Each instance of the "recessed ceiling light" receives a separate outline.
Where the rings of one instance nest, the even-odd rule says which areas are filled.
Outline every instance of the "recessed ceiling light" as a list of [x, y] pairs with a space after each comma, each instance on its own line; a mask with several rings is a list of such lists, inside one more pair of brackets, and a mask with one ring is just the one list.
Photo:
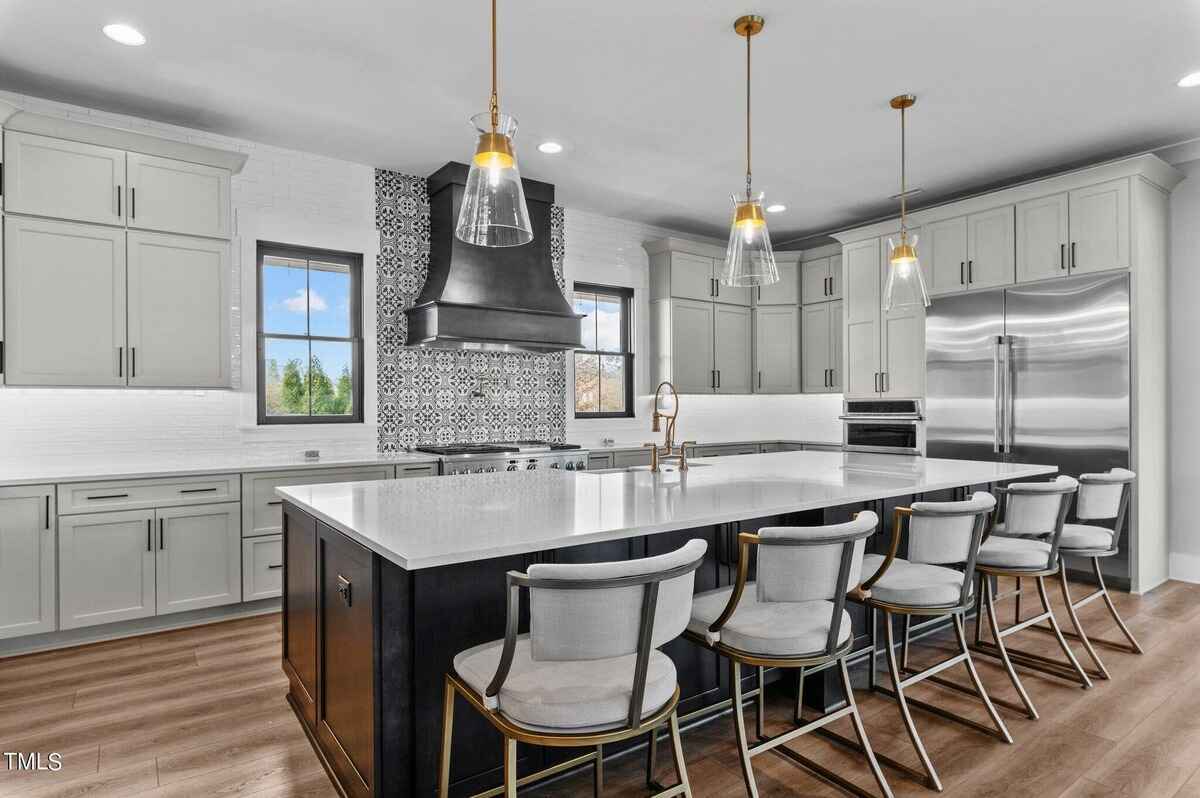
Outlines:
[[1181, 78], [1177, 83], [1178, 87], [1188, 88], [1200, 86], [1200, 72], [1193, 72]]
[[109, 38], [121, 44], [129, 46], [140, 46], [145, 44], [146, 38], [142, 33], [135, 28], [129, 25], [121, 23], [113, 23], [103, 27], [103, 33]]
[[547, 154], [557, 154], [563, 151], [563, 145], [554, 141], [544, 141], [536, 148], [541, 152]]
[[769, 213], [778, 213], [782, 212], [786, 210], [786, 205], [780, 204], [774, 204], [767, 206], [766, 211]]

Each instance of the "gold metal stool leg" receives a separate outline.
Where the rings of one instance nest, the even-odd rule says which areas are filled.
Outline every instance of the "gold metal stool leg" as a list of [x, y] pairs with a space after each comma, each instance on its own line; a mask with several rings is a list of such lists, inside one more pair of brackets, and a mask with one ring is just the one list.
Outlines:
[[[887, 662], [892, 681], [894, 693], [905, 727], [925, 773], [925, 782], [928, 787], [941, 792], [943, 788], [917, 730], [902, 687], [903, 673], [896, 659], [894, 634], [891, 613], [884, 611], [884, 618]], [[908, 624], [908, 616], [905, 616], [905, 638], [907, 638]], [[869, 757], [873, 763], [875, 758], [872, 753]], [[849, 683], [846, 688], [849, 692]]]
[[858, 709], [846, 664], [845, 657], [839, 660], [839, 670], [848, 705], [852, 708], [851, 717], [856, 736], [866, 757], [873, 776], [885, 798], [893, 798], [893, 793], [884, 775], [880, 765], [872, 748]]
[[730, 664], [731, 684], [734, 728], [740, 763], [747, 791], [751, 798], [758, 798], [758, 791], [752, 768], [751, 757], [745, 727], [745, 723], [740, 663], [731, 657]]
[[1094, 574], [1101, 591], [1102, 597], [1113, 619], [1130, 644], [1133, 653], [1144, 654], [1143, 649], [1128, 628], [1118, 612], [1110, 596], [1103, 577], [1098, 557], [1092, 557], [1092, 562]]
[[596, 745], [596, 756], [594, 764], [594, 798], [600, 798], [604, 788], [603, 745]]
[[1005, 742], [1012, 744], [1014, 741], [1006, 725], [1003, 721], [985, 688], [974, 664], [966, 638], [964, 621], [961, 615], [955, 614], [954, 619], [955, 633], [962, 653], [965, 657], [964, 662], [977, 694], [982, 701], [997, 731]]
[[1035, 720], [1039, 718], [1037, 711], [1015, 670], [1003, 641], [1003, 636], [998, 623], [990, 579], [985, 576], [983, 580], [983, 594], [982, 599], [985, 604], [989, 624], [1000, 658], [1012, 684], [1018, 693], [1029, 717]]
[[678, 717], [677, 712], [672, 712], [669, 721], [669, 727], [671, 740], [673, 760], [678, 781], [683, 790], [683, 795], [687, 798], [691, 798], [692, 794], [681, 742]]
[[517, 798], [517, 743], [515, 739], [506, 737], [504, 741], [504, 792], [505, 798]]
[[1104, 664], [1096, 652], [1083, 627], [1078, 617], [1070, 589], [1065, 564], [1061, 564], [1059, 573], [1061, 590], [1066, 607], [1067, 614], [1075, 633], [1074, 637], [1080, 641], [1085, 650], [1096, 666], [1097, 671], [1092, 674], [1103, 679], [1110, 679], [1111, 677]]
[[765, 683], [765, 667], [758, 665], [757, 670], [756, 722], [756, 733], [757, 737], [760, 741], [766, 739], [765, 730], [765, 695], [764, 691]]
[[1039, 596], [1044, 610], [1048, 615], [1048, 620], [1058, 642], [1060, 646], [1080, 680], [1081, 685], [1086, 689], [1092, 686], [1091, 680], [1080, 664], [1063, 636], [1050, 604], [1046, 590], [1043, 577], [1040, 576], [1036, 578]]

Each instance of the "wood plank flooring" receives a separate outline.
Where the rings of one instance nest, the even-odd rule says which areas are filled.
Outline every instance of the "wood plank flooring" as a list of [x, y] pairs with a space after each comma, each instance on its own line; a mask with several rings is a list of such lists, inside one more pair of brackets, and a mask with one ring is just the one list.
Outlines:
[[[234, 796], [323, 798], [336, 795], [284, 698], [288, 686], [279, 666], [280, 621], [277, 614], [0, 661], [0, 751], [62, 752], [62, 772], [10, 772], [0, 758], [0, 797]], [[1117, 595], [1118, 606], [1146, 650], [1144, 657], [1098, 648], [1114, 678], [1086, 691], [1057, 679], [1026, 672], [1023, 679], [1043, 718], [1036, 722], [1004, 712], [1016, 744], [1008, 745], [919, 711], [916, 721], [950, 796], [1200, 798], [1200, 585], [1172, 582], [1143, 597]], [[695, 796], [739, 796], [744, 794], [728, 716], [685, 732], [683, 741]], [[860, 689], [856, 694], [874, 747], [916, 767], [917, 763], [894, 703]], [[779, 757], [764, 753], [753, 761], [761, 796], [836, 796], [840, 792]], [[867, 788], [874, 786], [857, 758], [819, 738], [801, 740], [794, 747]], [[607, 765], [606, 796], [643, 796], [644, 756], [635, 755]], [[983, 710], [967, 698], [932, 685], [918, 685], [911, 694], [984, 720]], [[554, 798], [591, 794], [591, 774], [581, 774], [531, 791]], [[1086, 606], [1080, 615], [1092, 636], [1118, 639], [1101, 603]], [[1002, 670], [986, 658], [976, 659], [992, 695], [1017, 698]], [[781, 691], [769, 695], [768, 734], [785, 729], [791, 706]], [[1014, 646], [1051, 655], [1056, 650], [1051, 636], [1028, 631], [1009, 639]], [[943, 639], [914, 645], [914, 662], [933, 662], [947, 652]], [[889, 770], [889, 781], [898, 796], [933, 795], [923, 787]], [[658, 775], [667, 781], [671, 768], [666, 746], [661, 746]], [[1001, 618], [1012, 617], [1012, 602], [1004, 602]], [[848, 722], [835, 728], [850, 735]]]

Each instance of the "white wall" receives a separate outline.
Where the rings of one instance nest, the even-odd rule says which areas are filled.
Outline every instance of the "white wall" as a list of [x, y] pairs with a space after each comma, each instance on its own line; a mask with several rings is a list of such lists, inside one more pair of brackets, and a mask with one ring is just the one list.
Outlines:
[[[372, 167], [0, 91], [0, 98], [30, 111], [249, 153], [244, 171], [232, 179], [234, 234], [232, 243], [234, 384], [233, 391], [191, 391], [0, 388], [0, 456], [173, 451], [215, 451], [249, 446], [292, 451], [316, 443], [326, 450], [375, 445], [375, 261], [379, 240], [374, 225], [374, 171]], [[303, 427], [257, 427], [253, 386], [255, 359], [255, 242], [260, 239], [363, 253], [364, 257], [365, 416], [365, 425], [307, 425]]]
[[1196, 311], [1200, 296], [1200, 160], [1174, 164], [1188, 176], [1171, 194], [1168, 328], [1169, 452], [1168, 516], [1170, 527], [1170, 576], [1200, 583], [1200, 529], [1193, 521], [1195, 495], [1200, 484], [1200, 418], [1200, 355], [1196, 352], [1200, 338], [1200, 314]]
[[[635, 419], [576, 419], [569, 401], [567, 412], [567, 440], [588, 446], [598, 445], [602, 438], [610, 437], [620, 443], [640, 443], [662, 438], [649, 430], [654, 385], [650, 384], [649, 329], [649, 259], [642, 246], [643, 242], [668, 236], [690, 238], [723, 247], [724, 242], [684, 235], [665, 229], [601, 216], [568, 208], [565, 214], [565, 251], [564, 274], [569, 288], [574, 281], [634, 288]], [[681, 401], [677, 440], [724, 441], [763, 439], [789, 439], [840, 442], [842, 428], [836, 418], [842, 409], [840, 395], [685, 396]], [[568, 364], [568, 386], [574, 383]]]

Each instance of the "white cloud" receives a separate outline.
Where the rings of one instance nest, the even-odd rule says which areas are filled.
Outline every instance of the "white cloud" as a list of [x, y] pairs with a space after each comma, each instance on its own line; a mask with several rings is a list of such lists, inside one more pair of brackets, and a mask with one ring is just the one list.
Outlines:
[[298, 289], [295, 295], [283, 301], [282, 305], [289, 311], [295, 313], [305, 313], [307, 309], [316, 312], [322, 312], [328, 309], [328, 305], [325, 299], [317, 292], [304, 289]]

